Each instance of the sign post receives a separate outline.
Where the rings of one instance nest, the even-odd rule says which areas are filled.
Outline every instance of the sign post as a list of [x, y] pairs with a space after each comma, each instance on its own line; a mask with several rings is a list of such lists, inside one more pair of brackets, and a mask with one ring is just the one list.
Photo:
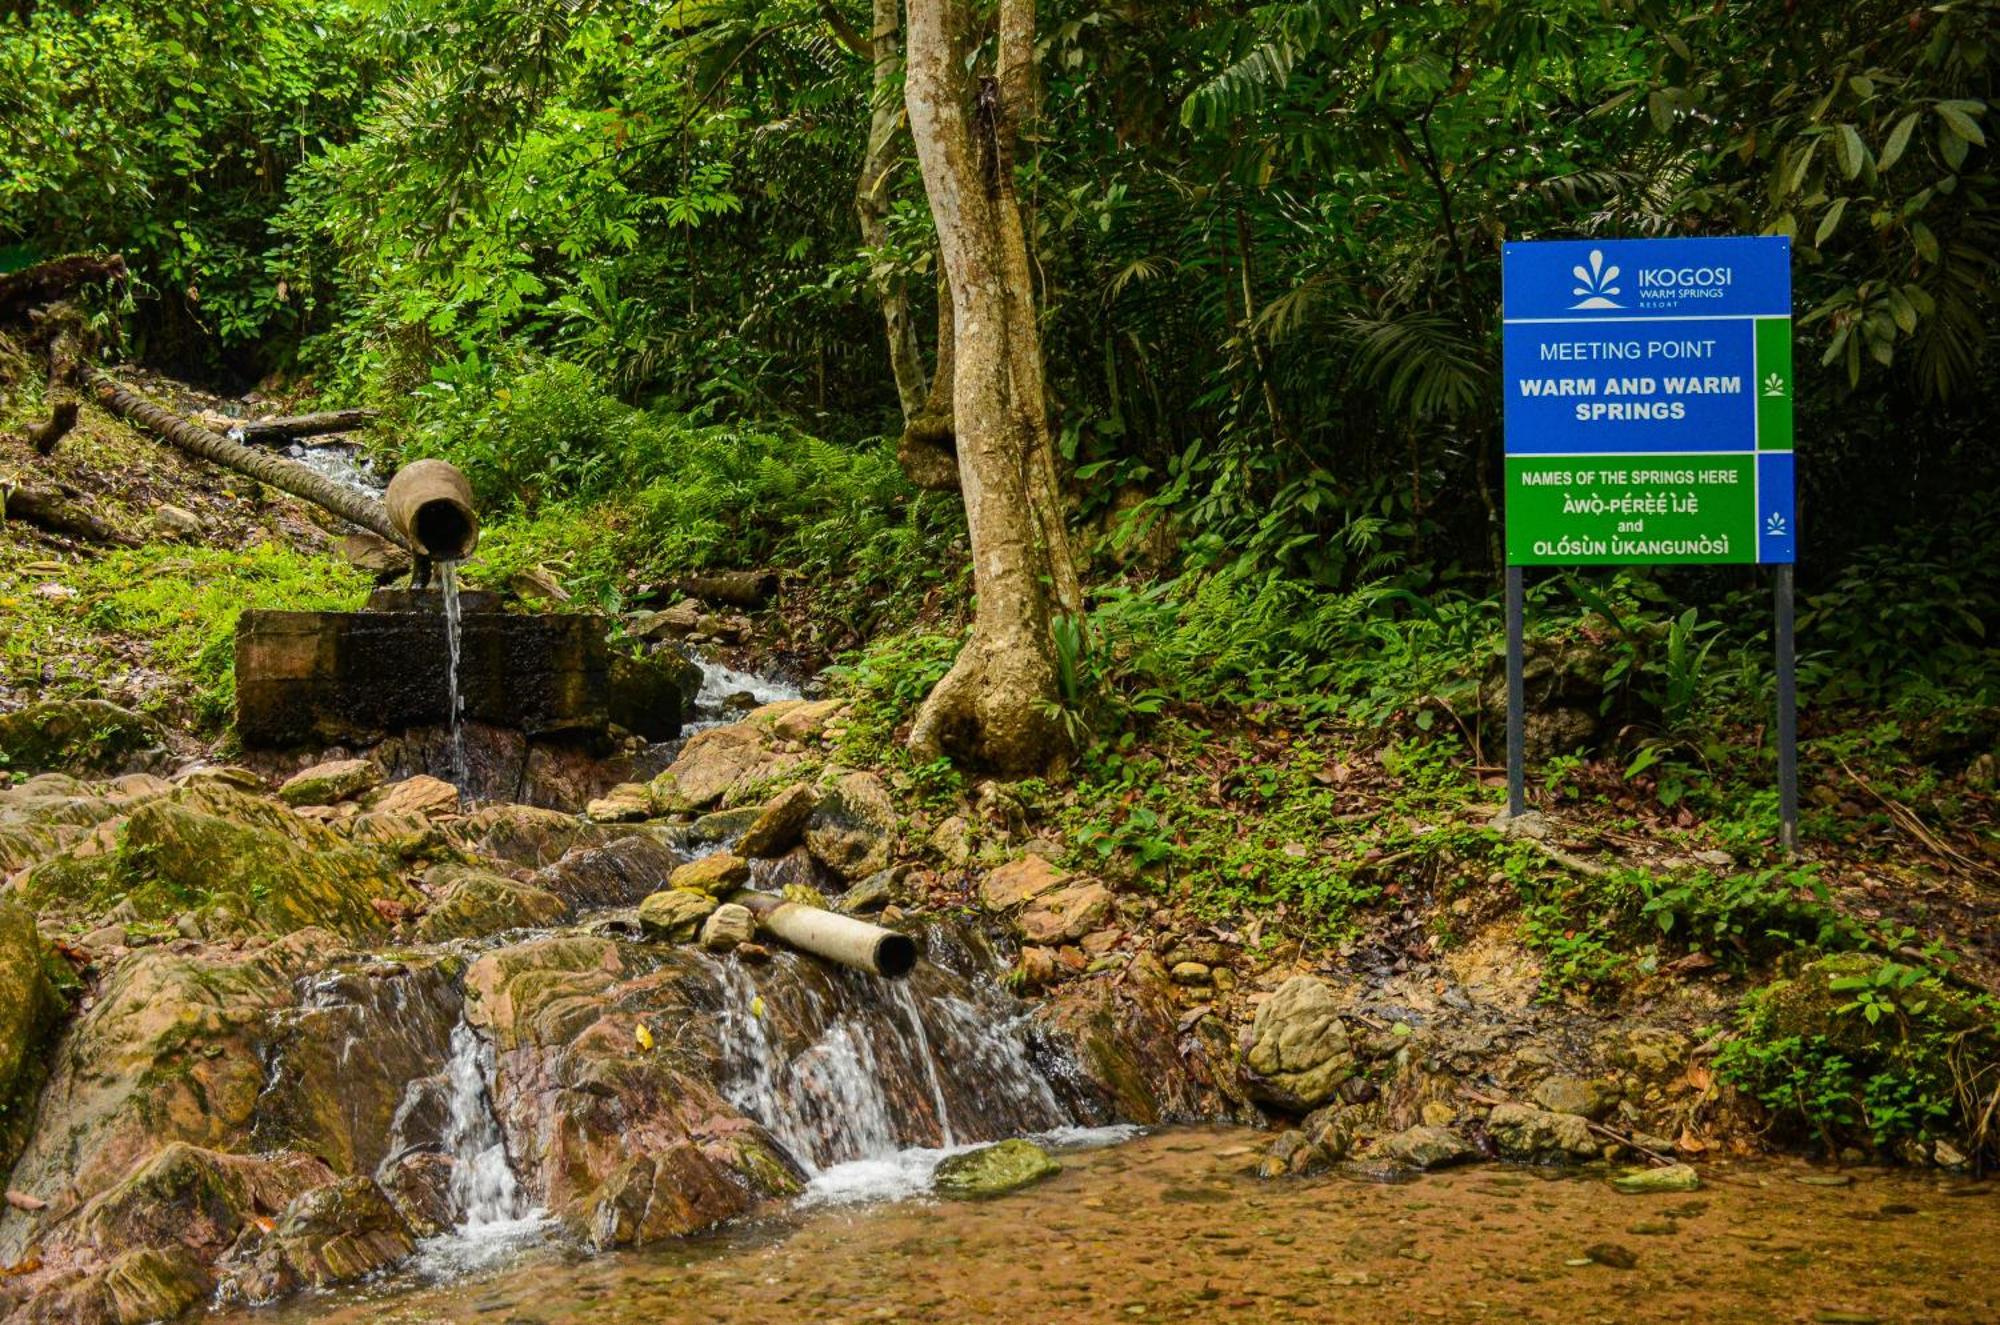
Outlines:
[[1522, 810], [1522, 568], [1535, 565], [1774, 564], [1782, 840], [1788, 852], [1795, 845], [1797, 813], [1791, 578], [1796, 546], [1790, 243], [1784, 236], [1705, 239], [1536, 241], [1503, 244], [1503, 366], [1509, 669], [1509, 813]]

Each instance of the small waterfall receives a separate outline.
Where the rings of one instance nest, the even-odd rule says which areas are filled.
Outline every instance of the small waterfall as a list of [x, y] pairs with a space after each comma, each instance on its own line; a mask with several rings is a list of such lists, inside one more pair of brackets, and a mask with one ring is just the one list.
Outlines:
[[790, 1154], [810, 1178], [809, 1198], [836, 1201], [897, 1196], [924, 1189], [938, 1159], [967, 1145], [1021, 1134], [1063, 1133], [1079, 1122], [1037, 1065], [1050, 1056], [1025, 1008], [986, 979], [971, 980], [927, 963], [907, 981], [894, 981], [828, 968], [787, 953], [753, 979], [752, 969], [733, 959], [705, 958], [721, 1002], [714, 1021], [724, 1094]]
[[469, 781], [463, 734], [463, 702], [459, 685], [462, 626], [459, 592], [455, 562], [442, 562], [437, 565], [447, 637], [448, 661], [448, 711], [453, 751], [453, 781], [459, 788], [467, 809], [472, 808], [470, 796], [465, 791]]
[[444, 1142], [454, 1161], [450, 1191], [452, 1205], [460, 1219], [459, 1232], [464, 1235], [490, 1226], [516, 1224], [529, 1215], [507, 1156], [504, 1140], [492, 1112], [487, 1083], [492, 1067], [492, 1049], [462, 1020], [452, 1033], [446, 1075], [449, 1087], [449, 1117]]

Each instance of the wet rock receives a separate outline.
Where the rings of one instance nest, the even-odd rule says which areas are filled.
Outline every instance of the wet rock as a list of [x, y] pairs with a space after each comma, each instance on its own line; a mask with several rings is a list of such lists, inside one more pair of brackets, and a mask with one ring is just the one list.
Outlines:
[[[270, 1013], [293, 1003], [295, 979], [312, 954], [338, 942], [324, 931], [303, 931], [253, 952], [185, 953], [154, 947], [127, 957], [111, 970], [92, 1005], [70, 1028], [54, 1061], [32, 1132], [10, 1175], [8, 1186], [49, 1203], [53, 1218], [121, 1180], [139, 1161], [175, 1140], [217, 1150], [248, 1151], [266, 1076], [262, 1054]], [[28, 1223], [15, 1211], [0, 1209], [0, 1261], [15, 1259]]]
[[962, 1199], [983, 1199], [1007, 1194], [1059, 1173], [1062, 1166], [1045, 1150], [1031, 1141], [1016, 1138], [949, 1157], [940, 1163], [934, 1174], [934, 1184], [939, 1194]]
[[205, 1263], [215, 1260], [258, 1218], [277, 1212], [298, 1195], [333, 1181], [335, 1174], [321, 1160], [295, 1151], [252, 1155], [227, 1154], [183, 1143], [170, 1143], [134, 1168], [131, 1173], [83, 1207], [72, 1227], [58, 1231], [55, 1242], [109, 1259], [135, 1246], [172, 1247], [186, 1250]]
[[418, 774], [383, 786], [366, 799], [367, 808], [373, 811], [414, 814], [429, 818], [457, 815], [461, 805], [459, 789], [445, 780], [425, 774]]
[[187, 899], [200, 898], [197, 917], [224, 909], [265, 933], [285, 933], [316, 925], [356, 939], [378, 935], [388, 928], [376, 900], [407, 907], [422, 901], [402, 879], [399, 861], [385, 853], [353, 846], [328, 827], [309, 822], [271, 802], [220, 786], [189, 786], [140, 805], [106, 841], [87, 840], [30, 871], [21, 885], [22, 898], [41, 912], [76, 921], [95, 921], [116, 905], [122, 920], [169, 920], [187, 910]]
[[716, 900], [705, 892], [682, 889], [667, 889], [650, 895], [640, 904], [639, 917], [641, 923], [648, 932], [671, 941], [681, 942], [693, 938], [707, 918], [719, 907]]
[[103, 1268], [56, 1287], [31, 1300], [8, 1320], [10, 1325], [132, 1325], [178, 1318], [211, 1295], [214, 1282], [206, 1266], [181, 1249], [139, 1248], [120, 1255]]
[[1267, 1179], [1304, 1176], [1329, 1169], [1340, 1157], [1324, 1149], [1303, 1129], [1289, 1129], [1276, 1137], [1256, 1166], [1257, 1177]]
[[455, 1165], [452, 1157], [435, 1151], [418, 1151], [401, 1155], [386, 1165], [377, 1177], [384, 1193], [416, 1237], [425, 1238], [438, 1236], [454, 1226], [457, 1218], [450, 1191], [451, 1180]]
[[[1037, 1007], [1036, 1016], [1067, 1043], [1101, 1103], [1100, 1117], [1153, 1125], [1173, 1119], [1218, 1117], [1249, 1112], [1234, 1088], [1233, 1053], [1227, 1032], [1214, 1017], [1199, 1019], [1184, 1036], [1167, 974], [1149, 957], [1134, 962], [1116, 979], [1085, 979], [1069, 981]], [[1034, 954], [1045, 954], [1052, 973], [1057, 959], [1050, 949], [1030, 947], [1023, 950], [1023, 961], [1039, 960]]]
[[44, 950], [32, 915], [13, 902], [0, 898], [0, 1175], [4, 1175], [26, 1137], [27, 1126], [33, 1116], [34, 1097], [46, 1074], [43, 1046], [61, 1007], [46, 970]]
[[736, 848], [740, 855], [750, 858], [770, 858], [782, 856], [798, 843], [817, 805], [817, 790], [809, 784], [798, 784], [788, 788], [763, 806], [746, 828]]
[[669, 888], [708, 894], [713, 897], [721, 896], [749, 882], [750, 868], [748, 862], [733, 853], [717, 852], [679, 866], [673, 870], [668, 880]]
[[451, 832], [457, 841], [488, 856], [530, 868], [539, 868], [554, 864], [573, 849], [603, 846], [617, 835], [613, 829], [584, 823], [572, 815], [549, 809], [517, 804], [484, 806], [453, 825]]
[[[599, 1248], [636, 1245], [692, 1232], [746, 1212], [757, 1200], [798, 1190], [798, 1172], [771, 1147], [763, 1130], [739, 1116], [709, 1081], [710, 1061], [684, 1029], [700, 1023], [674, 973], [709, 969], [691, 955], [627, 949], [642, 966], [628, 967], [616, 943], [564, 935], [517, 945], [483, 956], [466, 975], [466, 1021], [495, 1046], [494, 1105], [514, 1162], [525, 1183], [572, 1234]], [[649, 1024], [657, 1033], [653, 1049], [635, 1053], [636, 1030]]]
[[561, 922], [570, 911], [563, 899], [544, 889], [483, 870], [458, 866], [446, 866], [433, 870], [426, 880], [434, 895], [414, 931], [421, 942], [438, 942], [450, 939], [482, 937], [513, 929], [547, 927]]
[[680, 856], [656, 836], [643, 831], [629, 833], [605, 844], [572, 852], [554, 864], [536, 872], [531, 881], [576, 908], [631, 905], [660, 888], [680, 864]]
[[442, 856], [447, 852], [444, 833], [428, 818], [415, 812], [370, 809], [334, 825], [354, 844], [387, 852], [406, 862]]
[[685, 841], [689, 847], [725, 845], [738, 838], [756, 821], [762, 811], [761, 806], [744, 806], [730, 809], [712, 811], [699, 817], [685, 829]]
[[989, 871], [978, 887], [979, 903], [987, 910], [996, 914], [1010, 911], [1067, 882], [1072, 876], [1039, 855], [1027, 855]]
[[[663, 741], [679, 736], [691, 691], [686, 690], [686, 666], [680, 658], [670, 654], [646, 654], [638, 656], [620, 652], [612, 655], [607, 676], [607, 709], [609, 721], [649, 741]], [[700, 688], [698, 675], [694, 687]]]
[[700, 945], [710, 952], [728, 952], [754, 939], [756, 926], [753, 914], [745, 907], [727, 902], [711, 912], [703, 923], [700, 932]]
[[370, 759], [341, 759], [314, 765], [292, 776], [279, 787], [277, 794], [280, 800], [294, 807], [328, 805], [355, 797], [381, 784], [384, 779], [383, 770]]
[[1636, 1267], [1638, 1259], [1635, 1253], [1618, 1244], [1600, 1243], [1586, 1248], [1585, 1256], [1594, 1263], [1615, 1269], [1626, 1270]]
[[1580, 1161], [1595, 1158], [1601, 1148], [1589, 1129], [1588, 1120], [1579, 1115], [1555, 1113], [1525, 1105], [1508, 1103], [1493, 1107], [1487, 1119], [1487, 1128], [1499, 1153], [1508, 1158], [1543, 1162]]
[[1354, 1054], [1331, 991], [1316, 977], [1301, 975], [1289, 979], [1260, 1006], [1253, 1022], [1251, 1042], [1245, 1058], [1246, 1085], [1252, 1097], [1283, 1108], [1301, 1112], [1329, 1100], [1354, 1071]]
[[397, 1264], [415, 1251], [415, 1241], [409, 1226], [373, 1180], [358, 1176], [339, 1180], [301, 1195], [286, 1207], [268, 1234], [246, 1238], [219, 1267], [220, 1293], [225, 1298], [261, 1304], [304, 1287], [323, 1288], [354, 1282]]
[[207, 784], [227, 786], [237, 790], [260, 793], [266, 788], [263, 776], [248, 768], [234, 765], [217, 766], [204, 764], [182, 769], [174, 773], [171, 780], [175, 786]]
[[887, 867], [895, 844], [896, 814], [886, 786], [873, 772], [847, 773], [819, 790], [804, 830], [805, 844], [813, 857], [844, 880], [860, 879]]
[[1017, 919], [1017, 927], [1026, 941], [1051, 945], [1075, 942], [1085, 934], [1101, 926], [1111, 913], [1114, 899], [1108, 889], [1096, 882], [1087, 880], [1070, 884], [1037, 897], [1024, 908]]
[[1175, 964], [1172, 968], [1170, 974], [1175, 984], [1189, 986], [1207, 986], [1211, 979], [1211, 969], [1207, 965], [1193, 961], [1184, 961]]
[[651, 798], [644, 783], [622, 783], [614, 786], [602, 797], [589, 801], [585, 810], [586, 817], [595, 823], [624, 823], [640, 821], [651, 817], [653, 812]]
[[1055, 951], [1051, 948], [1030, 945], [1023, 947], [1016, 970], [1023, 990], [1032, 990], [1044, 988], [1054, 983], [1059, 975]]
[[1571, 1077], [1551, 1077], [1537, 1084], [1532, 1093], [1532, 1098], [1539, 1107], [1550, 1112], [1580, 1115], [1593, 1121], [1600, 1120], [1616, 1103], [1618, 1092], [1614, 1084]]
[[1458, 1134], [1446, 1128], [1418, 1125], [1379, 1140], [1367, 1152], [1367, 1158], [1384, 1160], [1400, 1167], [1421, 1170], [1441, 1168], [1475, 1158], [1477, 1151]]
[[1693, 1191], [1701, 1188], [1701, 1181], [1697, 1171], [1688, 1164], [1674, 1164], [1661, 1167], [1629, 1170], [1614, 1177], [1611, 1184], [1619, 1191], [1632, 1194]]
[[742, 722], [700, 731], [688, 740], [677, 759], [648, 786], [657, 813], [680, 814], [710, 809], [739, 785], [760, 779], [778, 765], [769, 733], [754, 723]]
[[892, 867], [877, 872], [854, 884], [839, 898], [836, 909], [845, 914], [856, 915], [879, 910], [897, 901], [905, 873], [900, 867]]
[[102, 700], [46, 700], [0, 716], [0, 762], [15, 772], [66, 769], [83, 773], [103, 773], [150, 766], [164, 759], [163, 734], [154, 720]]

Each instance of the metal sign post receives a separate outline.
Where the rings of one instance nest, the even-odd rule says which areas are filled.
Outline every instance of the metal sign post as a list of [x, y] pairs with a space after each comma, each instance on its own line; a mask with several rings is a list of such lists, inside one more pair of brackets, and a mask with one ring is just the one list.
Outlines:
[[1777, 236], [1704, 239], [1541, 241], [1503, 244], [1503, 364], [1508, 645], [1508, 813], [1524, 811], [1523, 567], [1530, 565], [1771, 564], [1778, 570], [1775, 591], [1781, 841], [1789, 853], [1796, 845], [1797, 801], [1792, 572], [1795, 548], [1790, 240]]

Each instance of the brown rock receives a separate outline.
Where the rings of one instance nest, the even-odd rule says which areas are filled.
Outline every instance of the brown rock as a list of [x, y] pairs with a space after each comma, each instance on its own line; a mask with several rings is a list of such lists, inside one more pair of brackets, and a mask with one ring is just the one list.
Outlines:
[[1024, 938], [1030, 942], [1048, 944], [1073, 942], [1092, 930], [1098, 928], [1111, 913], [1114, 898], [1107, 888], [1095, 881], [1070, 884], [1053, 892], [1044, 892], [1033, 900], [1019, 917], [1018, 926]]
[[330, 805], [359, 795], [381, 784], [384, 776], [382, 769], [369, 759], [343, 759], [324, 762], [301, 771], [285, 781], [278, 790], [279, 799], [295, 807]]
[[369, 800], [369, 809], [378, 811], [416, 814], [431, 818], [455, 815], [459, 813], [461, 802], [458, 788], [444, 780], [423, 773], [380, 787]]
[[744, 832], [736, 851], [746, 858], [772, 858], [781, 856], [797, 844], [817, 803], [817, 790], [808, 784], [797, 784], [785, 790], [766, 804]]
[[990, 912], [998, 913], [1010, 910], [1067, 882], [1071, 876], [1040, 856], [1029, 855], [1000, 866], [989, 872], [979, 885], [978, 894], [982, 906]]
[[670, 888], [701, 893], [713, 896], [722, 896], [748, 882], [750, 875], [749, 863], [741, 857], [727, 852], [716, 852], [675, 868], [667, 883]]
[[844, 880], [857, 880], [888, 866], [895, 840], [896, 814], [886, 786], [873, 772], [851, 772], [820, 788], [804, 833], [806, 845], [813, 857]]

